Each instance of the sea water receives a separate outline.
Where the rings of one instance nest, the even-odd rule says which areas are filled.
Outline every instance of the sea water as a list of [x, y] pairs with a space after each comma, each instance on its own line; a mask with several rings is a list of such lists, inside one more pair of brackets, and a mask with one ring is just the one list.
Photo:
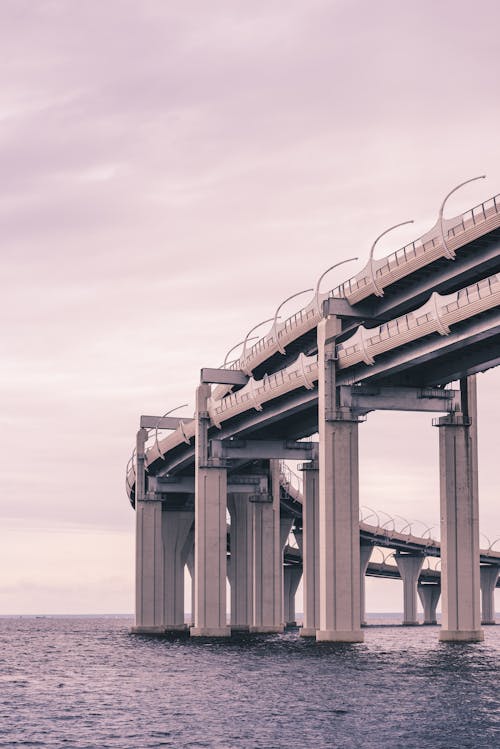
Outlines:
[[299, 637], [297, 631], [273, 636], [241, 636], [225, 642], [147, 637], [128, 634], [131, 621], [122, 617], [0, 617], [0, 747], [132, 748], [175, 747], [179, 749], [333, 749], [426, 749], [499, 749], [500, 743], [500, 627], [486, 627], [484, 644], [439, 644], [437, 627], [372, 626], [365, 629], [365, 643], [354, 645], [320, 643]]

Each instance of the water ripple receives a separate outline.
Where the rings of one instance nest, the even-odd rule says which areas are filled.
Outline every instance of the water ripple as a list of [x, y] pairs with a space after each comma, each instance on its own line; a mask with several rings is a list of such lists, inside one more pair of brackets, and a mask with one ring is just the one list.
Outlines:
[[436, 627], [405, 628], [395, 627], [369, 628], [363, 645], [344, 646], [301, 639], [294, 633], [269, 637], [239, 637], [226, 643], [139, 637], [128, 635], [129, 622], [123, 618], [21, 618], [0, 618], [0, 746], [93, 749], [175, 747], [185, 749], [321, 749], [421, 749], [430, 745], [435, 749], [492, 749], [500, 745], [500, 704], [497, 684], [500, 662], [500, 628], [488, 627], [483, 644], [440, 645]]

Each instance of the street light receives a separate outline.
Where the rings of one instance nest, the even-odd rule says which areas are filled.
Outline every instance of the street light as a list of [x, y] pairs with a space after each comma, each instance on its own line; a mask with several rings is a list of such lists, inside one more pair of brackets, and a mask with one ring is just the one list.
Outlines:
[[246, 348], [248, 340], [250, 340], [249, 335], [262, 325], [266, 323], [273, 322], [275, 318], [273, 317], [260, 322], [248, 331], [247, 335], [244, 340], [243, 345], [243, 350], [241, 358], [243, 363], [242, 369], [246, 374], [250, 375], [252, 371], [247, 371], [245, 366], [246, 356]]
[[281, 354], [285, 354], [285, 350], [280, 344], [278, 340], [277, 327], [277, 321], [279, 318], [278, 313], [285, 304], [295, 298], [305, 293], [313, 291], [313, 289], [311, 288], [293, 294], [284, 300], [278, 307], [275, 314], [273, 326], [273, 334], [277, 344], [278, 350]]
[[374, 264], [373, 257], [375, 247], [379, 240], [388, 233], [394, 229], [404, 225], [410, 224], [415, 222], [413, 220], [409, 220], [392, 226], [380, 234], [375, 240], [370, 250], [369, 263], [370, 274], [373, 286], [374, 287], [376, 296], [383, 296], [383, 289], [379, 288], [376, 281], [375, 276], [373, 265]]
[[321, 282], [326, 275], [332, 270], [346, 263], [351, 262], [358, 259], [358, 257], [354, 257], [352, 258], [343, 260], [331, 266], [324, 271], [319, 278], [316, 285], [315, 294], [316, 306], [319, 313], [319, 291]]
[[[247, 340], [247, 339], [241, 341], [236, 344], [227, 352], [223, 363], [221, 367], [219, 368], [225, 368], [230, 354]], [[253, 337], [248, 339], [249, 340], [256, 340], [257, 337]]]
[[474, 181], [486, 178], [486, 175], [481, 175], [467, 180], [459, 184], [448, 193], [442, 202], [439, 213], [439, 221], [442, 243], [445, 250], [445, 257], [452, 259], [455, 257], [455, 252], [449, 249], [446, 237], [445, 237], [443, 213], [445, 205], [450, 196], [462, 187]]

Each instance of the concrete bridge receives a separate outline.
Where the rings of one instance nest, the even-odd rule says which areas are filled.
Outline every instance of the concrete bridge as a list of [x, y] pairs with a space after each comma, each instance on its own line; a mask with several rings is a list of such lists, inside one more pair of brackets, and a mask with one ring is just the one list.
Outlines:
[[[424, 610], [424, 624], [435, 624], [437, 606], [441, 593], [441, 573], [437, 566], [431, 567], [429, 563], [432, 558], [441, 558], [441, 543], [430, 536], [430, 528], [424, 529], [424, 535], [417, 535], [412, 532], [413, 523], [400, 518], [401, 529], [397, 529], [396, 520], [388, 515], [384, 523], [380, 521], [378, 513], [369, 509], [368, 515], [360, 518], [360, 601], [361, 623], [365, 625], [365, 576], [399, 579], [403, 581], [403, 625], [418, 625], [417, 608], [417, 594]], [[281, 477], [282, 489], [282, 515], [291, 509], [295, 514], [291, 535], [297, 541], [293, 546], [288, 544], [284, 547], [284, 623], [289, 625], [295, 621], [295, 595], [302, 576], [303, 522], [300, 480], [287, 466], [283, 464]], [[495, 612], [494, 595], [495, 587], [500, 587], [500, 551], [493, 550], [496, 542], [480, 550], [480, 579], [482, 624], [495, 624]], [[304, 621], [307, 629], [307, 623], [315, 620], [320, 612], [314, 611], [315, 597], [307, 595], [307, 590], [304, 596]], [[367, 522], [372, 518], [377, 519], [377, 525]], [[378, 551], [378, 559], [372, 553]], [[395, 563], [387, 562], [392, 557]]]
[[[419, 411], [441, 414], [432, 421], [440, 432], [442, 603], [441, 640], [481, 641], [480, 588], [483, 579], [483, 619], [491, 619], [491, 600], [498, 576], [497, 555], [480, 553], [478, 518], [476, 374], [500, 363], [500, 196], [496, 196], [455, 218], [443, 219], [445, 202], [455, 189], [443, 200], [436, 225], [426, 234], [384, 259], [374, 259], [375, 241], [364, 270], [327, 293], [320, 293], [320, 276], [308, 305], [283, 322], [278, 314], [284, 302], [268, 320], [270, 331], [251, 345], [253, 328], [240, 343], [240, 356], [216, 369], [202, 368], [193, 419], [165, 415], [141, 417], [135, 450], [127, 468], [127, 492], [137, 512], [136, 631], [157, 633], [182, 627], [183, 568], [188, 563], [194, 579], [194, 636], [225, 637], [242, 628], [256, 633], [282, 630], [293, 564], [283, 562], [283, 551], [294, 521], [293, 504], [301, 505], [304, 618], [303, 635], [322, 640], [353, 642], [362, 641], [362, 590], [372, 544], [362, 534], [370, 532], [359, 526], [358, 429], [368, 413], [377, 409]], [[405, 587], [405, 620], [413, 624], [417, 584], [424, 555], [417, 545], [396, 550], [396, 565]], [[299, 496], [284, 492], [280, 461], [299, 460], [304, 482]], [[226, 578], [231, 582], [231, 627], [226, 622]], [[227, 509], [230, 516], [230, 563], [227, 554]]]

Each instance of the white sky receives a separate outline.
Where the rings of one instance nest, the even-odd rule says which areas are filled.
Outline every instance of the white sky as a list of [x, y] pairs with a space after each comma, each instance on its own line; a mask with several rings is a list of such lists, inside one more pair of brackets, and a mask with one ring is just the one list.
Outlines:
[[[124, 492], [124, 473], [141, 413], [161, 413], [187, 400], [193, 410], [193, 390], [201, 366], [215, 366], [252, 325], [269, 316], [288, 294], [313, 285], [326, 266], [356, 254], [365, 262], [372, 240], [389, 225], [414, 217], [416, 225], [400, 229], [379, 248], [379, 256], [418, 236], [434, 223], [442, 197], [459, 181], [486, 172], [488, 180], [469, 186], [450, 201], [448, 216], [500, 192], [498, 72], [500, 7], [497, 2], [340, 2], [319, 0], [179, 2], [110, 0], [2, 0], [0, 7], [0, 144], [1, 173], [2, 341], [0, 613], [130, 612], [133, 604], [133, 515]], [[431, 524], [439, 522], [437, 431], [430, 426], [431, 415], [373, 415], [361, 429], [361, 503]], [[496, 429], [500, 418], [500, 372], [493, 371], [479, 377], [481, 530], [492, 540], [499, 535]], [[400, 583], [368, 581], [368, 610], [401, 610]], [[331, 274], [329, 286], [344, 279]]]

